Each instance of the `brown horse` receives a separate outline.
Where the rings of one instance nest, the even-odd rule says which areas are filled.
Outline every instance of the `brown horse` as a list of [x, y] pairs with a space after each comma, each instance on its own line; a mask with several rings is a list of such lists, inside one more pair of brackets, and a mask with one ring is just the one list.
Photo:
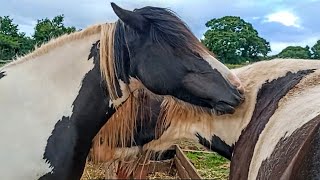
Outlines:
[[[218, 116], [205, 112], [195, 111], [187, 107], [178, 105], [167, 100], [153, 100], [162, 103], [163, 110], [158, 118], [153, 117], [150, 126], [137, 130], [133, 139], [138, 142], [140, 137], [136, 134], [143, 134], [143, 130], [155, 136], [153, 141], [151, 137], [141, 150], [136, 147], [132, 152], [127, 148], [125, 152], [120, 148], [115, 150], [114, 157], [125, 159], [141, 157], [137, 154], [150, 150], [157, 152], [164, 151], [180, 139], [185, 138], [198, 141], [205, 146], [231, 160], [230, 179], [319, 179], [320, 173], [320, 133], [319, 129], [320, 123], [320, 62], [312, 60], [277, 59], [272, 61], [259, 62], [233, 71], [244, 84], [246, 100], [232, 115], [224, 115]], [[159, 113], [159, 104], [154, 103], [154, 111]], [[155, 121], [159, 126], [153, 126]]]

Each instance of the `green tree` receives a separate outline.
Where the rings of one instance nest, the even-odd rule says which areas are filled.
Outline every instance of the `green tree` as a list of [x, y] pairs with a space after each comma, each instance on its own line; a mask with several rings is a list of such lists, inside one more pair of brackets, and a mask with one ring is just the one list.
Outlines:
[[9, 60], [13, 59], [16, 55], [22, 55], [29, 51], [33, 48], [33, 42], [31, 38], [25, 36], [25, 33], [20, 33], [17, 25], [13, 23], [13, 19], [12, 19], [8, 16], [3, 16], [5, 17], [0, 17], [0, 59], [5, 60]]
[[52, 38], [54, 38], [62, 35], [68, 33], [68, 34], [73, 32], [77, 30], [76, 29], [75, 27], [65, 27], [64, 22], [64, 15], [58, 15], [51, 20], [47, 18], [38, 20], [36, 25], [35, 27], [35, 31], [33, 37], [35, 41], [37, 44], [41, 44], [46, 42], [50, 40]]
[[313, 58], [316, 59], [320, 59], [320, 41], [319, 39], [316, 43], [311, 49], [313, 53]]
[[267, 53], [271, 51], [269, 43], [264, 39], [259, 36], [257, 31], [253, 28], [252, 24], [245, 21], [239, 17], [231, 16], [227, 16], [217, 19], [213, 19], [207, 22], [205, 26], [209, 28], [205, 33], [202, 41], [208, 49], [217, 55], [220, 60], [224, 63], [228, 63], [235, 64], [242, 63], [246, 61], [257, 61], [261, 57], [267, 56]]
[[309, 59], [311, 58], [311, 54], [309, 46], [304, 47], [298, 46], [288, 46], [280, 52], [277, 56], [279, 58], [290, 58], [305, 59]]

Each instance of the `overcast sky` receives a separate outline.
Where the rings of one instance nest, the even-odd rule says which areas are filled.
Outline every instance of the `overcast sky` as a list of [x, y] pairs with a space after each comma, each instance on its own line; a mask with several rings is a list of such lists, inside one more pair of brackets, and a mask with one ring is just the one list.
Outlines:
[[[262, 37], [271, 43], [272, 54], [277, 53], [289, 45], [313, 46], [316, 41], [320, 39], [320, 22], [319, 18], [320, 0], [112, 0], [123, 8], [132, 9], [150, 5], [169, 8], [176, 12], [189, 26], [199, 39], [201, 38], [206, 30], [205, 24], [209, 19], [222, 17], [228, 15], [239, 16], [248, 22], [252, 23]], [[33, 29], [37, 19], [48, 17], [51, 18], [60, 14], [65, 14], [65, 21], [67, 26], [74, 26], [78, 28], [84, 28], [89, 25], [99, 23], [114, 21], [117, 19], [111, 8], [109, 0], [0, 0], [0, 16], [9, 15], [18, 24], [21, 31], [25, 32], [29, 35], [33, 34]]]

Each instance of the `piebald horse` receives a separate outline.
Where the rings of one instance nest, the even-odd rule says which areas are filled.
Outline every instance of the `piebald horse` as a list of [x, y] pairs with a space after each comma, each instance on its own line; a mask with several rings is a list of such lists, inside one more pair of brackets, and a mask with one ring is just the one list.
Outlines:
[[[276, 59], [269, 61], [259, 62], [234, 70], [235, 74], [239, 77], [245, 89], [246, 101], [237, 108], [234, 114], [227, 114], [219, 116], [198, 111], [181, 106], [158, 99], [151, 98], [153, 115], [150, 123], [141, 125], [137, 121], [137, 127], [133, 134], [133, 144], [137, 146], [143, 146], [143, 148], [120, 148], [115, 150], [112, 156], [101, 160], [111, 160], [119, 157], [121, 161], [127, 161], [133, 158], [141, 158], [139, 154], [146, 151], [163, 152], [179, 140], [185, 138], [197, 141], [208, 148], [231, 160], [230, 179], [247, 179], [251, 180], [258, 179], [320, 179], [320, 173], [320, 75], [320, 62], [312, 60]], [[107, 135], [100, 134], [99, 138], [109, 139]], [[103, 148], [102, 144], [96, 148]], [[166, 110], [160, 113], [161, 108]], [[108, 123], [103, 129], [108, 128]], [[165, 116], [164, 120], [160, 116]]]
[[[143, 87], [156, 94], [173, 96], [178, 101], [182, 101], [221, 114], [234, 112], [234, 108], [240, 104], [243, 98], [241, 82], [232, 72], [209, 53], [181, 20], [172, 12], [166, 9], [154, 7], [146, 7], [132, 11], [125, 10], [111, 3], [113, 9], [119, 18], [118, 22], [95, 25], [80, 31], [54, 39], [38, 48], [33, 52], [10, 63], [0, 69], [0, 111], [1, 117], [0, 138], [1, 145], [0, 152], [0, 169], [1, 179], [13, 180], [18, 179], [54, 179], [65, 180], [80, 179], [93, 138], [121, 104], [130, 98], [132, 92], [136, 91], [139, 87]], [[130, 106], [124, 116], [130, 116], [132, 112]]]

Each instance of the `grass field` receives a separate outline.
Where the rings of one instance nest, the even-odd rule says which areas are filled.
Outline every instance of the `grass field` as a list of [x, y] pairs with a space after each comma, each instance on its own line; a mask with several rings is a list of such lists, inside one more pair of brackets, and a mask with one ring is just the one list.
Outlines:
[[221, 156], [215, 153], [195, 152], [185, 152], [186, 155], [190, 160], [202, 178], [206, 179], [221, 180], [228, 180], [230, 161]]
[[193, 150], [198, 152], [186, 151], [184, 151], [185, 154], [197, 170], [200, 175], [203, 179], [224, 180], [228, 180], [230, 161], [216, 153], [212, 152], [208, 153], [209, 150], [197, 142], [190, 141], [186, 140], [179, 142], [179, 146], [184, 150]]

